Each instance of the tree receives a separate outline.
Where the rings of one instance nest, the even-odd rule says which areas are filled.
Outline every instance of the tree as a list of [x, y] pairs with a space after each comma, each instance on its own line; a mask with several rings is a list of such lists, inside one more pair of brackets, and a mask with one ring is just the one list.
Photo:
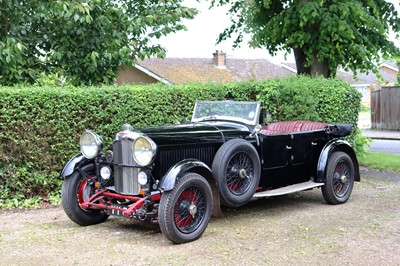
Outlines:
[[185, 29], [181, 19], [192, 19], [196, 13], [195, 9], [185, 7], [181, 5], [182, 0], [165, 1], [151, 0], [85, 0], [66, 1], [58, 0], [54, 1], [40, 0], [33, 1], [27, 0], [0, 0], [0, 85], [11, 85], [22, 82], [33, 83], [41, 72], [52, 73], [59, 73], [65, 76], [74, 84], [90, 84], [109, 83], [113, 82], [118, 67], [122, 64], [132, 64], [138, 59], [152, 56], [165, 57], [165, 49], [158, 45], [151, 42], [152, 37], [158, 38], [173, 32]]
[[396, 59], [395, 57], [395, 60], [397, 67], [399, 70], [397, 73], [397, 85], [400, 85], [400, 57], [399, 55]]
[[400, 63], [397, 63], [397, 67], [399, 70], [397, 73], [397, 84], [400, 84]]
[[398, 52], [394, 43], [388, 40], [389, 29], [400, 32], [400, 21], [395, 7], [384, 0], [356, 0], [352, 1], [344, 0], [250, 0], [246, 1], [238, 0], [212, 0], [212, 5], [230, 5], [230, 11], [232, 25], [221, 33], [217, 41], [217, 43], [237, 35], [233, 46], [238, 46], [243, 38], [243, 33], [249, 33], [251, 37], [250, 45], [254, 47], [265, 48], [274, 56], [279, 49], [288, 52], [293, 51], [296, 62], [298, 74], [319, 75], [326, 77], [335, 76], [339, 65], [348, 70], [366, 72], [370, 70], [377, 72], [381, 57], [389, 57]]
[[[35, 75], [35, 72], [31, 66], [40, 66], [39, 56], [35, 54], [37, 50], [29, 37], [27, 36], [31, 29], [37, 28], [31, 16], [27, 16], [34, 13], [32, 9], [33, 4], [26, 0], [25, 2], [0, 0], [0, 85], [8, 85], [30, 79]], [[25, 13], [19, 13], [23, 9]]]
[[399, 84], [400, 86], [400, 61], [397, 62], [397, 67], [399, 70], [397, 74], [397, 84]]

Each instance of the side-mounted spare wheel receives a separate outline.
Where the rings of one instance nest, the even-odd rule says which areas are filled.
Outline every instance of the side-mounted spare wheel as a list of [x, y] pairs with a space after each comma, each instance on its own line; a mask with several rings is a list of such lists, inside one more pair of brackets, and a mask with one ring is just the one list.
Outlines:
[[96, 224], [103, 222], [108, 218], [108, 215], [102, 211], [90, 209], [91, 210], [83, 209], [80, 205], [92, 196], [94, 192], [94, 187], [89, 184], [88, 179], [95, 177], [95, 172], [93, 164], [88, 164], [81, 168], [81, 172], [86, 173], [86, 178], [84, 177], [76, 170], [69, 176], [65, 179], [62, 185], [61, 195], [62, 203], [65, 212], [70, 219], [74, 222], [80, 225], [84, 226]]
[[352, 192], [355, 176], [355, 172], [354, 165], [352, 160], [348, 154], [343, 152], [333, 152], [328, 160], [327, 168], [326, 173], [326, 180], [325, 184], [322, 188], [322, 192], [325, 200], [330, 204], [341, 204], [346, 202], [349, 198]]
[[202, 235], [208, 225], [212, 211], [212, 202], [213, 198], [210, 186], [204, 177], [196, 173], [187, 172], [177, 182], [175, 187], [171, 190], [163, 193], [160, 201], [159, 210], [159, 223], [162, 233], [171, 241], [178, 244], [189, 242], [197, 239]]
[[259, 183], [261, 171], [261, 166], [259, 157], [257, 151], [253, 145], [247, 141], [242, 139], [233, 139], [223, 144], [217, 152], [212, 164], [212, 171], [217, 183], [223, 204], [229, 207], [238, 207], [247, 203], [253, 196]]

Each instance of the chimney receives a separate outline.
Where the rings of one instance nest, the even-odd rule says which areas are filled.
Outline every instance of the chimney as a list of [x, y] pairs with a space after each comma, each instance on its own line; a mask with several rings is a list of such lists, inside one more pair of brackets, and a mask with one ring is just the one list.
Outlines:
[[215, 67], [222, 69], [226, 69], [226, 53], [224, 53], [221, 51], [216, 50], [215, 54], [214, 52], [213, 55], [213, 63]]

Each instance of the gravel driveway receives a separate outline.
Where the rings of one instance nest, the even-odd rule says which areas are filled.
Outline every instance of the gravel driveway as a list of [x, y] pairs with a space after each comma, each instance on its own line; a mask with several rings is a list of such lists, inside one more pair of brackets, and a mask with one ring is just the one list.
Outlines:
[[160, 265], [400, 265], [400, 177], [395, 173], [388, 178], [377, 178], [369, 177], [372, 172], [363, 171], [362, 182], [356, 184], [351, 198], [346, 204], [333, 206], [326, 204], [319, 189], [283, 196], [258, 200], [237, 209], [224, 209], [225, 217], [218, 219], [212, 219], [204, 234], [199, 240], [181, 245], [173, 245], [162, 235], [157, 225], [142, 224], [128, 219], [111, 217], [103, 224], [87, 227], [77, 226], [67, 218], [61, 207], [34, 210], [16, 211], [0, 211], [0, 256], [2, 265], [147, 265], [151, 264]]

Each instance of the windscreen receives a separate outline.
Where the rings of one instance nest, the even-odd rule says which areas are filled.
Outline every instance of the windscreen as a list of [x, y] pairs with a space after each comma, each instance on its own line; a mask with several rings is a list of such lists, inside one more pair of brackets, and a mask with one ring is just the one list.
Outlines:
[[192, 118], [192, 122], [197, 122], [213, 120], [227, 120], [236, 121], [251, 125], [255, 125], [258, 123], [260, 108], [260, 102], [247, 102], [225, 101], [197, 101], [194, 110]]

